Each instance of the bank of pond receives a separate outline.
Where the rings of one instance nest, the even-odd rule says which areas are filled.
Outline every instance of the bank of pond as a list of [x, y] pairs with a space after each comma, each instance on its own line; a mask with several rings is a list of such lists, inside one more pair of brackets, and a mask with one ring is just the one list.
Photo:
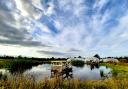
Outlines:
[[46, 78], [40, 81], [36, 82], [34, 78], [32, 77], [30, 77], [19, 75], [16, 76], [9, 79], [3, 80], [0, 81], [0, 89], [128, 89], [128, 83], [127, 79], [119, 79], [113, 78], [105, 80], [94, 80], [86, 81], [82, 81], [78, 79], [63, 80], [60, 78], [59, 77], [55, 78], [48, 79]]
[[[0, 62], [0, 89], [19, 89], [18, 87], [22, 86], [20, 89], [59, 89], [53, 87], [64, 87], [61, 89], [84, 89], [80, 86], [86, 87], [85, 89], [104, 89], [102, 88], [109, 89], [126, 89], [124, 88], [115, 88], [114, 82], [117, 82], [117, 85], [119, 85], [118, 82], [125, 82], [124, 85], [123, 84], [119, 86], [126, 87], [125, 83], [127, 84], [128, 76], [128, 64], [126, 63], [117, 63], [119, 64], [111, 63], [94, 63], [86, 64], [81, 61], [78, 61], [76, 60], [69, 63], [66, 62], [63, 67], [58, 63], [54, 64], [48, 61], [46, 62], [40, 61], [22, 60], [12, 60], [14, 61], [6, 60], [1, 60]], [[78, 84], [77, 85], [75, 88], [70, 86], [68, 83], [74, 84]], [[108, 86], [105, 84], [108, 83], [110, 82], [111, 86], [114, 86], [113, 88], [110, 88], [110, 85]], [[15, 87], [13, 88], [11, 87], [12, 85], [11, 81], [12, 83], [13, 81]], [[6, 87], [9, 86], [12, 88], [1, 88], [2, 87]], [[23, 83], [24, 81], [28, 81], [30, 83]], [[28, 88], [21, 88], [24, 86], [30, 87]], [[18, 83], [15, 84], [16, 80]], [[59, 82], [60, 85], [58, 85], [58, 80]], [[33, 84], [35, 85], [31, 85], [31, 83]], [[33, 88], [29, 88], [31, 87], [33, 87]], [[21, 86], [20, 84], [21, 81]], [[102, 84], [97, 84], [100, 83]], [[7, 86], [5, 85], [8, 84]], [[39, 85], [42, 84], [44, 85]], [[61, 68], [61, 72], [60, 70]]]
[[[2, 72], [4, 71], [5, 73], [3, 74], [10, 74], [8, 75], [13, 74], [11, 75], [17, 74], [30, 75], [38, 78], [35, 79], [39, 80], [37, 79], [45, 79], [43, 78], [47, 77], [51, 78], [52, 75], [51, 75], [53, 68], [54, 67], [55, 67], [54, 72], [58, 73], [60, 73], [57, 71], [65, 72], [60, 70], [64, 70], [67, 71], [67, 75], [68, 74], [68, 70], [64, 69], [61, 69], [62, 67], [65, 68], [66, 65], [71, 66], [72, 78], [77, 78], [83, 80], [98, 80], [103, 78], [104, 77], [108, 78], [112, 76], [111, 69], [112, 68], [108, 68], [105, 66], [99, 66], [99, 64], [87, 65], [89, 64], [83, 64], [83, 63], [79, 61], [75, 61], [70, 64], [60, 65], [54, 65], [50, 62], [33, 61], [27, 60], [17, 60], [9, 61], [10, 60], [2, 61], [4, 60], [0, 61], [0, 67], [1, 67], [0, 71]], [[66, 73], [65, 76], [67, 76]], [[54, 74], [56, 73], [52, 73]], [[70, 76], [69, 77], [70, 79]]]

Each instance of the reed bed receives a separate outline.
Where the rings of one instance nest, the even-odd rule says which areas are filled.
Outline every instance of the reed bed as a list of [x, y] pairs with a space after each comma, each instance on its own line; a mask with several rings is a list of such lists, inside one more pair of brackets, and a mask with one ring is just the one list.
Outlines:
[[105, 80], [96, 80], [86, 81], [82, 81], [77, 79], [63, 80], [60, 78], [59, 77], [55, 78], [47, 79], [49, 78], [44, 79], [40, 81], [34, 81], [36, 80], [32, 77], [28, 76], [16, 75], [17, 76], [7, 78], [5, 79], [1, 79], [0, 82], [0, 89], [128, 89], [128, 79], [121, 79], [113, 78]]

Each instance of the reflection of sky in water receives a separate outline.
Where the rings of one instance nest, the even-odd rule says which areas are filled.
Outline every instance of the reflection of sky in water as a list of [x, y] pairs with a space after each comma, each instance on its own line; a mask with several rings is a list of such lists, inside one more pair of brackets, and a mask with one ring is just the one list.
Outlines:
[[107, 74], [111, 72], [111, 69], [109, 68], [104, 67], [106, 66], [100, 66], [99, 70], [105, 72], [103, 73]]
[[[111, 73], [111, 69], [104, 66], [100, 66], [99, 68], [95, 68], [91, 70], [89, 65], [84, 65], [84, 67], [73, 67], [73, 77], [76, 78], [83, 80], [94, 80], [101, 79], [100, 72], [100, 71], [104, 71], [102, 72], [109, 77], [113, 76], [112, 75]], [[24, 74], [25, 75], [29, 75], [34, 76], [36, 80], [41, 80], [47, 77], [50, 78], [51, 74], [51, 64], [44, 64], [36, 66], [35, 66], [30, 69], [25, 71]], [[1, 71], [3, 75], [5, 73], [10, 74], [8, 70], [4, 69], [0, 69], [0, 73]]]
[[92, 71], [90, 68], [91, 67], [86, 65], [82, 68], [73, 67], [73, 73], [74, 77], [78, 78], [82, 80], [88, 80], [95, 79], [99, 79], [100, 78], [100, 74], [99, 69], [94, 68]]
[[91, 70], [90, 67], [91, 66], [85, 65], [83, 68], [73, 67], [73, 74], [75, 78], [78, 78], [82, 80], [94, 80], [101, 79], [100, 72], [101, 71], [103, 71], [105, 75], [106, 73], [106, 75], [111, 72], [111, 69], [109, 68], [104, 67], [106, 66], [100, 66], [99, 68], [95, 68]]
[[[100, 66], [99, 68], [95, 68], [91, 70], [89, 65], [84, 65], [84, 67], [73, 67], [73, 77], [76, 78], [83, 80], [94, 80], [101, 79], [100, 72], [101, 71], [105, 72], [103, 73], [106, 74], [110, 73], [111, 69], [109, 68], [104, 67], [106, 66]], [[32, 69], [28, 70], [25, 72], [23, 73], [25, 74], [29, 74], [35, 76], [36, 79], [39, 80], [44, 79], [46, 77], [50, 77], [51, 73], [51, 65], [49, 64], [42, 64], [44, 65], [39, 65], [35, 67], [32, 67]]]
[[51, 73], [51, 68], [50, 64], [42, 64], [44, 65], [40, 65], [33, 67], [31, 68], [33, 69], [27, 70], [25, 71], [24, 74], [31, 75], [35, 77], [35, 79], [39, 80], [43, 79], [47, 77], [50, 77]]

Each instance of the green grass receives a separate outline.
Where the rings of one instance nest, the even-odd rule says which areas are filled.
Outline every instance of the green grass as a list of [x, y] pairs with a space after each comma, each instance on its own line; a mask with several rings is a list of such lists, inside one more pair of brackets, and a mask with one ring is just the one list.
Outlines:
[[120, 63], [116, 64], [110, 63], [101, 63], [100, 65], [106, 66], [111, 68], [112, 69], [113, 77], [122, 78], [127, 78], [128, 80], [128, 63]]
[[16, 59], [14, 60], [1, 60], [0, 63], [0, 68], [7, 68], [12, 74], [15, 73], [22, 73], [27, 69], [29, 69], [33, 66], [35, 66], [43, 63], [40, 61], [26, 60], [20, 60]]
[[[100, 63], [100, 65], [106, 66], [112, 68], [113, 77], [109, 79], [105, 80], [97, 80], [85, 81], [81, 81], [77, 79], [65, 80], [60, 79], [62, 78], [55, 78], [47, 79], [47, 78], [37, 82], [36, 83], [35, 78], [29, 76], [25, 76], [21, 75], [10, 76], [6, 78], [1, 75], [0, 76], [0, 89], [128, 89], [128, 64], [126, 63], [119, 63], [115, 65], [116, 64], [108, 63]], [[9, 67], [13, 66], [13, 68], [15, 68], [21, 64], [23, 65], [23, 64], [27, 65], [31, 62], [29, 61], [25, 61], [27, 62], [21, 61], [11, 61], [13, 62], [7, 61], [0, 61], [0, 66], [3, 67], [10, 65], [9, 66]], [[82, 62], [75, 61], [75, 63], [79, 63], [77, 65], [80, 63], [81, 64]], [[33, 63], [38, 63], [34, 61], [30, 61]]]
[[12, 61], [9, 60], [0, 60], [0, 68], [4, 68]]

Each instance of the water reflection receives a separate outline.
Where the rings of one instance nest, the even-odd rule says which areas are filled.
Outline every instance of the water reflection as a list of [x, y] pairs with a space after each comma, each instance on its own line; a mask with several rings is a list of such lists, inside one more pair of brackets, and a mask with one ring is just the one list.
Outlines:
[[104, 66], [102, 66], [99, 68], [100, 72], [101, 79], [104, 79], [102, 80], [112, 77], [111, 69], [106, 66], [107, 67]]
[[73, 78], [73, 74], [72, 67], [70, 67], [66, 66], [62, 71], [62, 78], [64, 79], [68, 78], [66, 79]]
[[97, 63], [89, 65], [91, 70], [96, 69], [94, 68], [99, 68], [99, 64]]
[[[106, 79], [112, 76], [111, 69], [107, 67], [103, 66], [95, 65], [86, 65], [86, 63], [83, 67], [67, 66], [63, 65], [63, 66], [58, 65], [54, 66], [56, 65], [53, 66], [53, 64], [40, 64], [42, 65], [34, 66], [30, 69], [26, 69], [24, 73], [23, 71], [23, 75], [28, 76], [34, 76], [35, 79], [39, 81], [40, 80], [41, 80], [47, 77], [47, 78], [51, 78], [59, 76], [63, 78], [64, 79], [76, 78], [82, 80], [93, 80]], [[1, 73], [3, 71], [4, 73], [6, 70], [8, 74], [9, 72], [9, 70], [8, 72], [5, 68], [4, 71], [2, 69]]]
[[51, 78], [54, 77], [62, 77], [62, 79], [65, 79], [68, 78], [66, 79], [73, 78], [73, 73], [72, 75], [73, 70], [72, 72], [72, 66], [66, 63], [62, 63], [58, 65], [58, 63], [54, 62], [53, 64], [52, 62], [51, 71]]
[[[82, 80], [96, 80], [103, 79], [103, 76], [101, 76], [100, 71], [102, 70], [105, 76], [106, 75], [107, 75], [111, 73], [111, 69], [109, 68], [104, 67], [106, 66], [99, 66], [99, 68], [93, 67], [93, 69], [91, 69], [91, 65], [84, 65], [84, 67], [83, 68], [79, 68], [75, 67], [73, 69], [73, 75], [77, 78], [81, 79]], [[111, 74], [112, 75], [108, 77], [110, 77], [113, 75]], [[105, 78], [104, 77], [104, 79], [105, 79]]]
[[95, 80], [104, 79], [108, 78], [112, 76], [111, 69], [104, 66], [97, 66], [99, 67], [92, 65], [94, 66], [88, 65], [85, 64], [84, 67], [75, 67], [75, 66], [63, 68], [62, 66], [54, 66], [54, 69], [52, 65], [48, 64], [42, 64], [44, 65], [40, 65], [36, 67], [34, 67], [31, 69], [26, 71], [25, 74], [30, 74], [35, 76], [36, 77], [38, 78], [36, 79], [44, 79], [46, 77], [51, 78], [59, 76], [63, 78], [64, 79], [77, 78], [81, 80]]
[[32, 76], [37, 80], [39, 80], [43, 79], [47, 77], [48, 78], [50, 78], [51, 74], [51, 64], [43, 64], [41, 65], [35, 66], [30, 69], [26, 70], [23, 74], [25, 75]]

